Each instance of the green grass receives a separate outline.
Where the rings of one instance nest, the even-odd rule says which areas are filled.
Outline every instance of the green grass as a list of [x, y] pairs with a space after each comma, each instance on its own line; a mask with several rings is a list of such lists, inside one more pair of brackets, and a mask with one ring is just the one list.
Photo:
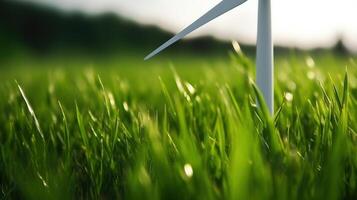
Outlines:
[[[240, 53], [230, 54], [230, 58], [212, 58], [208, 59], [179, 57], [171, 62], [162, 59], [145, 63], [136, 59], [63, 59], [59, 57], [46, 59], [24, 58], [2, 64], [0, 91], [0, 195], [4, 199], [211, 199], [337, 199], [357, 199], [357, 69], [356, 60], [352, 58], [339, 58], [332, 55], [317, 55], [313, 61], [305, 55], [288, 54], [277, 59], [275, 96], [276, 100], [276, 113], [274, 117], [270, 117], [259, 92], [252, 81], [254, 77], [254, 66], [252, 60]], [[257, 107], [255, 99], [262, 105], [261, 109]]]

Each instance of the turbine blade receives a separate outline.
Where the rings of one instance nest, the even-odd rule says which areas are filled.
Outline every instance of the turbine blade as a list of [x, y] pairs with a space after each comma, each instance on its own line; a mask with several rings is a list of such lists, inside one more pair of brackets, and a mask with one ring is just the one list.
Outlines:
[[223, 0], [218, 4], [197, 20], [179, 33], [163, 44], [147, 56], [146, 56], [144, 60], [147, 60], [151, 58], [165, 49], [171, 45], [202, 26], [225, 13], [242, 4], [248, 0]]

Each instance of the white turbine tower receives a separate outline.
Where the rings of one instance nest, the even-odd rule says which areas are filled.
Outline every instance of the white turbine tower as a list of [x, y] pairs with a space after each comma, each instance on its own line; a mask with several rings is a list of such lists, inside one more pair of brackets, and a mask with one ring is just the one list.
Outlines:
[[[271, 16], [271, 0], [259, 0], [258, 13], [258, 29], [257, 40], [256, 77], [256, 81], [259, 88], [262, 92], [267, 105], [271, 114], [273, 114], [274, 110], [273, 81], [274, 80], [273, 75], [274, 68], [273, 65], [273, 44], [272, 39]], [[192, 32], [216, 18], [238, 6], [246, 2], [248, 0], [223, 0], [218, 4], [197, 20], [172, 38], [148, 55], [145, 60], [149, 59]]]

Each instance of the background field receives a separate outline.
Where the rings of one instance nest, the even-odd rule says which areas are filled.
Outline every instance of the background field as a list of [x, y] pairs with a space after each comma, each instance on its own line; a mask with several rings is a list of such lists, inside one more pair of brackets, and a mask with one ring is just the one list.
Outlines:
[[[82, 40], [79, 35], [68, 35], [62, 39], [52, 33], [61, 30], [60, 37], [74, 31], [66, 23], [80, 20], [84, 30], [96, 30], [97, 25], [112, 20], [120, 27], [116, 18], [87, 19], [82, 16], [63, 17], [50, 11], [20, 5], [4, 4], [7, 17], [2, 18], [2, 41], [0, 69], [0, 196], [4, 199], [332, 199], [357, 199], [357, 57], [346, 53], [340, 45], [332, 50], [303, 51], [277, 48], [276, 55], [275, 83], [276, 113], [273, 117], [269, 115], [259, 92], [254, 85], [254, 48], [242, 46], [242, 50], [234, 50], [231, 44], [218, 42], [208, 38], [179, 45], [175, 49], [148, 62], [142, 61], [145, 54], [167, 34], [151, 28], [142, 30], [151, 30], [154, 39], [149, 41], [142, 39], [130, 45], [117, 37], [113, 42], [119, 46], [110, 43], [110, 38], [100, 37], [96, 34]], [[38, 17], [53, 22], [58, 20], [63, 27], [55, 30], [44, 20], [35, 27]], [[31, 24], [36, 34], [24, 34], [19, 24]], [[39, 46], [42, 36], [52, 31], [44, 46]], [[17, 14], [26, 12], [20, 9], [29, 9], [25, 18]], [[130, 28], [139, 35], [141, 28]], [[263, 107], [257, 108], [256, 98]]]

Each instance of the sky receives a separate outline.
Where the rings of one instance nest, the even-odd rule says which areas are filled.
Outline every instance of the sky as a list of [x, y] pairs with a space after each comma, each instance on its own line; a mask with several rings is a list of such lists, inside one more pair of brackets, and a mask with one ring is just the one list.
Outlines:
[[[328, 48], [334, 46], [338, 40], [342, 39], [342, 41], [347, 48], [357, 54], [357, 0], [272, 0], [273, 39], [276, 45], [287, 47], [296, 47], [304, 49], [317, 48]], [[90, 14], [99, 14], [107, 12], [111, 12], [135, 21], [141, 24], [157, 26], [167, 31], [174, 33], [180, 31], [218, 3], [221, 0], [28, 0], [50, 5], [66, 11], [80, 11]], [[234, 40], [246, 44], [255, 44], [256, 40], [257, 22], [257, 14], [258, 0], [249, 0], [239, 7], [220, 17], [193, 33], [189, 38], [200, 36], [212, 36], [224, 40]]]

